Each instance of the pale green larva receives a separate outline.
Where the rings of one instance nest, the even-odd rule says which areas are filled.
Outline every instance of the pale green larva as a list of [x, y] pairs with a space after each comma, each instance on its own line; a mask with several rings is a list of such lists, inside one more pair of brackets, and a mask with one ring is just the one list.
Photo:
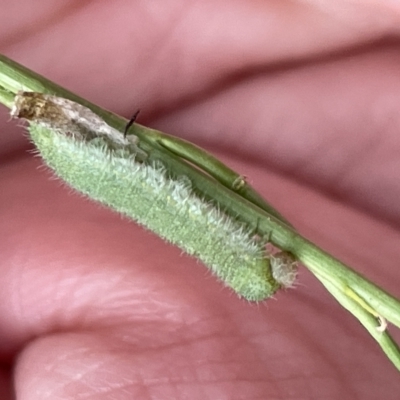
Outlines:
[[222, 281], [239, 295], [249, 300], [258, 301], [271, 296], [281, 287], [289, 287], [295, 275], [291, 269], [290, 283], [287, 277], [282, 278], [281, 265], [278, 274], [273, 274], [269, 259], [265, 253], [265, 242], [256, 237], [250, 227], [226, 214], [216, 205], [206, 201], [193, 191], [189, 179], [184, 176], [171, 178], [163, 164], [145, 161], [147, 155], [137, 146], [138, 138], [131, 135], [125, 138], [123, 134], [108, 125], [88, 108], [63, 98], [33, 92], [19, 92], [16, 97], [11, 115], [31, 121], [29, 129], [33, 141], [47, 165], [60, 177], [77, 190], [131, 218], [205, 263]]

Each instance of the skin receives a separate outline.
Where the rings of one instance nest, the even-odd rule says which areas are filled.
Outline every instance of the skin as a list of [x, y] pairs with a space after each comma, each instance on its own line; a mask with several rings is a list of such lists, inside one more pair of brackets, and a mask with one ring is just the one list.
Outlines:
[[[243, 174], [307, 237], [370, 278], [393, 294], [399, 296], [400, 219], [398, 166], [400, 118], [399, 41], [400, 3], [393, 1], [233, 1], [71, 2], [1, 2], [0, 51], [100, 105], [128, 117], [140, 106], [139, 122], [183, 137], [206, 147]], [[312, 275], [302, 268], [296, 289], [277, 294], [275, 299], [256, 305], [243, 302], [209, 275], [204, 267], [133, 223], [73, 193], [39, 167], [40, 160], [27, 153], [28, 141], [16, 122], [9, 123], [6, 109], [1, 111], [0, 271], [0, 399], [89, 399], [397, 399], [400, 387], [398, 373], [359, 324], [330, 297]]]

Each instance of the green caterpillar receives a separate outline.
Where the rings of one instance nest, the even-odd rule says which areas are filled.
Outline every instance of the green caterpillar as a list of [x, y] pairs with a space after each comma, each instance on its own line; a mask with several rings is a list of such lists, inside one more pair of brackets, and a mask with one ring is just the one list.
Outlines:
[[196, 194], [186, 176], [171, 178], [164, 166], [156, 162], [146, 162], [146, 154], [137, 146], [138, 138], [130, 134], [125, 138], [123, 134], [107, 125], [103, 120], [87, 108], [68, 100], [53, 96], [29, 92], [18, 92], [11, 114], [31, 121], [29, 129], [32, 140], [46, 163], [61, 178], [74, 188], [93, 199], [98, 201], [127, 216], [199, 259], [228, 286], [246, 300], [257, 301], [270, 297], [280, 288], [291, 286], [295, 278], [296, 270], [293, 263], [282, 263], [274, 270], [275, 261], [271, 268], [270, 260], [265, 253], [265, 241], [255, 237], [254, 232], [250, 227], [226, 214], [215, 205]]

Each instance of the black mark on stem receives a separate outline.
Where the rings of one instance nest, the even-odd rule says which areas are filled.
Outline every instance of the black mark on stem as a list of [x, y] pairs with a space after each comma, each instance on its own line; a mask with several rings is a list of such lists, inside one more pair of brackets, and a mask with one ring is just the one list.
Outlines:
[[140, 109], [138, 109], [131, 118], [125, 127], [124, 132], [124, 138], [126, 138], [127, 134], [127, 133], [129, 129], [133, 124], [135, 122], [140, 111]]

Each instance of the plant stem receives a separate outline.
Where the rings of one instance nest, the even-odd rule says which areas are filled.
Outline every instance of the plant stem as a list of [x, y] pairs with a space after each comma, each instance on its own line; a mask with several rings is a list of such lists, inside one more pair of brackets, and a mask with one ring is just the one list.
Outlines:
[[[247, 224], [261, 235], [268, 238], [275, 246], [290, 253], [315, 275], [340, 304], [354, 315], [373, 337], [396, 367], [400, 371], [400, 349], [386, 330], [379, 331], [379, 323], [386, 320], [400, 328], [400, 302], [395, 298], [301, 236], [282, 218], [278, 212], [262, 199], [260, 195], [244, 182], [237, 181], [240, 175], [228, 168], [214, 157], [191, 144], [154, 130], [135, 124], [131, 131], [140, 139], [139, 145], [149, 156], [150, 161], [161, 161], [171, 176], [188, 176], [195, 190], [202, 196], [217, 205], [223, 210]], [[127, 122], [124, 118], [120, 117], [85, 100], [0, 54], [0, 102], [11, 109], [16, 93], [21, 90], [44, 93], [66, 98], [89, 108], [101, 117], [111, 126], [122, 132]], [[187, 160], [200, 168], [195, 168]]]

